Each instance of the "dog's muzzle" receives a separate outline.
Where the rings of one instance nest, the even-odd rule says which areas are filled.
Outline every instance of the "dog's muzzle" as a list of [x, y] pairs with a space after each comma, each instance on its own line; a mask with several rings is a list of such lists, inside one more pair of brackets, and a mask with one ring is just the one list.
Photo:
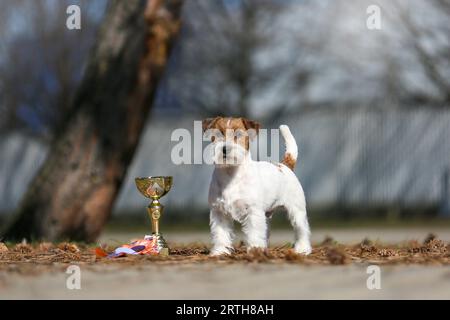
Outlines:
[[215, 154], [214, 158], [215, 160], [215, 164], [224, 165], [236, 165], [240, 164], [244, 157], [245, 151], [241, 149], [238, 145], [235, 145], [225, 143], [218, 145], [215, 149]]

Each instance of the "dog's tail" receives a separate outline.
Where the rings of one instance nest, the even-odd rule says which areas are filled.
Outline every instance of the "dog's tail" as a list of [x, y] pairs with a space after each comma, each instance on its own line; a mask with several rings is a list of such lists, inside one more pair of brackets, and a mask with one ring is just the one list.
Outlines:
[[292, 170], [293, 170], [296, 164], [298, 155], [298, 149], [297, 144], [288, 126], [286, 125], [281, 125], [279, 128], [282, 135], [285, 141], [286, 149], [285, 154], [281, 163], [282, 163], [288, 167]]

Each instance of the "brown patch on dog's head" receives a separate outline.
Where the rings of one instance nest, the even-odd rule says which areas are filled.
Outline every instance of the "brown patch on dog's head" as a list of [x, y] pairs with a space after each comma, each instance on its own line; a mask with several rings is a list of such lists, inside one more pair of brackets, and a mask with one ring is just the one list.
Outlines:
[[255, 136], [257, 135], [261, 127], [259, 123], [255, 121], [246, 119], [247, 118], [240, 118], [242, 121], [247, 131], [254, 130]]
[[243, 146], [247, 151], [249, 148], [249, 140], [258, 134], [260, 128], [260, 124], [256, 121], [250, 120], [244, 118], [222, 117], [217, 117], [213, 118], [209, 118], [202, 121], [202, 126], [204, 132], [208, 130], [218, 130], [216, 134], [212, 134], [211, 140], [214, 142], [217, 133], [221, 134], [223, 138], [225, 138], [230, 141], [233, 141]]
[[209, 118], [202, 120], [202, 127], [204, 133], [206, 130], [214, 128], [215, 122], [219, 120], [222, 117], [216, 117], [214, 118]]

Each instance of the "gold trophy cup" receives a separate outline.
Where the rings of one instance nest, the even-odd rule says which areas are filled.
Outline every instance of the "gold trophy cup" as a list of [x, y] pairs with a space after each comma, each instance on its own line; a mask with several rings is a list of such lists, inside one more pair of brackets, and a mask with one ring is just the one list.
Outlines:
[[171, 176], [156, 176], [154, 177], [143, 177], [135, 178], [136, 185], [141, 194], [153, 201], [148, 205], [147, 210], [151, 220], [152, 228], [152, 236], [156, 238], [159, 255], [167, 256], [169, 253], [169, 249], [159, 229], [159, 220], [162, 214], [164, 207], [158, 200], [171, 190], [173, 179]]

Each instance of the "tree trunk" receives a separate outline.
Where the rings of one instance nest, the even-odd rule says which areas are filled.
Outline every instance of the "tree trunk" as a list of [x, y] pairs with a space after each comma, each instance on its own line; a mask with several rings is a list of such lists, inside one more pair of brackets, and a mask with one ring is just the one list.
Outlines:
[[7, 240], [33, 239], [95, 241], [107, 220], [136, 148], [160, 78], [168, 59], [171, 45], [180, 27], [181, 0], [115, 0], [110, 3], [99, 31], [98, 39], [89, 59], [84, 77], [77, 92], [69, 115], [62, 131], [52, 144], [46, 161], [32, 182], [19, 207], [4, 235]]

